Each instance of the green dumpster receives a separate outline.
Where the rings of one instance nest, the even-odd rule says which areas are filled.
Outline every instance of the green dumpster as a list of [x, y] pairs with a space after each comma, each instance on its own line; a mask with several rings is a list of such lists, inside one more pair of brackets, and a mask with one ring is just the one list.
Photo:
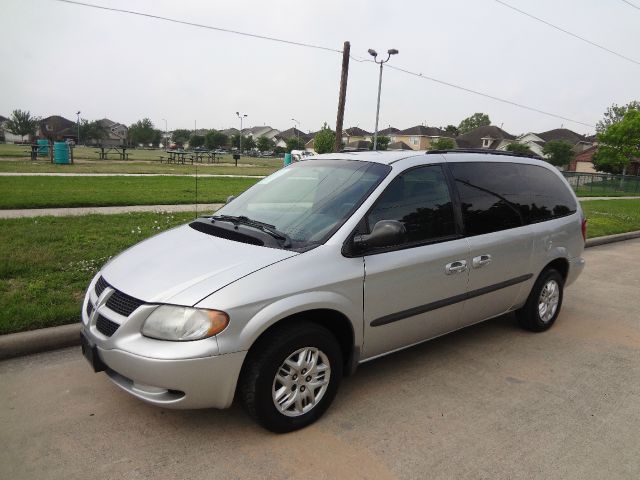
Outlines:
[[38, 150], [38, 156], [47, 156], [49, 153], [49, 146], [48, 148], [49, 143], [47, 139], [39, 139], [37, 140]]
[[54, 142], [54, 164], [70, 164], [69, 157], [69, 145], [65, 142]]
[[285, 167], [291, 164], [292, 162], [292, 157], [291, 153], [285, 153], [284, 156], [284, 165]]

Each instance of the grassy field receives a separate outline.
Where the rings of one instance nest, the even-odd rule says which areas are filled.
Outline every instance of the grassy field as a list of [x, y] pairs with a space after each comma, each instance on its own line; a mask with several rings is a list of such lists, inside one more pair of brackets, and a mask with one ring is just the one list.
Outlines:
[[193, 213], [160, 214], [154, 213], [133, 213], [118, 215], [91, 215], [80, 217], [44, 217], [0, 221], [0, 334], [8, 333], [71, 323], [78, 321], [84, 292], [91, 278], [110, 257], [145, 238], [166, 229], [185, 222], [194, 217]]
[[[9, 333], [76, 322], [79, 317], [82, 299], [89, 280], [110, 257], [131, 245], [163, 230], [185, 222], [194, 217], [194, 213], [165, 214], [147, 213], [132, 213], [115, 215], [91, 215], [79, 217], [46, 217], [0, 220], [0, 334]], [[640, 200], [583, 201], [583, 207], [589, 220], [588, 234], [590, 238], [598, 236], [640, 229]]]
[[640, 230], [640, 199], [634, 200], [595, 200], [582, 202], [582, 207], [588, 220], [588, 234], [589, 238], [627, 232]]
[[[95, 206], [175, 204], [195, 203], [196, 181], [194, 177], [36, 177], [19, 176], [17, 177], [0, 177], [0, 209]], [[207, 177], [198, 179], [198, 203], [211, 203], [224, 202], [229, 195], [237, 195], [258, 181], [250, 178], [216, 178]]]

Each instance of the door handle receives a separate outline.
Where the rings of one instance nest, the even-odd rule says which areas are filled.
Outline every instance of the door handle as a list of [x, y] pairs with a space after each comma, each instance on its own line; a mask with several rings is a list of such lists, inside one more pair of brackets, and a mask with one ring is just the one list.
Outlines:
[[449, 275], [462, 272], [466, 270], [467, 270], [467, 261], [465, 260], [458, 260], [445, 265], [445, 272], [448, 276]]
[[473, 268], [479, 268], [490, 263], [492, 260], [492, 256], [489, 254], [482, 254], [484, 255], [477, 256], [472, 259], [472, 264]]

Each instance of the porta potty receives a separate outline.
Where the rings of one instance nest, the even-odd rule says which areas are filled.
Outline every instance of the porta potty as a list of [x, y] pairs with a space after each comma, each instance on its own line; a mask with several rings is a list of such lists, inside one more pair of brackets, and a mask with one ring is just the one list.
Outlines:
[[54, 142], [54, 164], [70, 164], [69, 157], [69, 145], [65, 142]]
[[284, 165], [285, 167], [291, 164], [292, 162], [292, 157], [291, 153], [285, 153], [284, 156]]
[[39, 139], [37, 140], [38, 150], [38, 156], [47, 156], [49, 153], [49, 146], [48, 148], [49, 143], [47, 139]]

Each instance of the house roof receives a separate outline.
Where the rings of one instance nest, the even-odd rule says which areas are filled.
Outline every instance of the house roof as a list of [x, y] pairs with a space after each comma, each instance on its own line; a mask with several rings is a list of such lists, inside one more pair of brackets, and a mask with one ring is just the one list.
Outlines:
[[6, 121], [7, 120], [9, 119], [1, 115], [0, 116], [0, 124]]
[[412, 150], [412, 148], [404, 142], [400, 141], [392, 143], [391, 143], [387, 146], [387, 150]]
[[400, 129], [393, 127], [389, 127], [382, 130], [378, 131], [378, 135], [386, 135], [384, 136], [392, 135], [396, 133], [400, 132]]
[[482, 139], [489, 137], [493, 139], [493, 141], [489, 146], [484, 148], [495, 149], [499, 144], [501, 140], [512, 140], [516, 137], [496, 126], [490, 125], [478, 127], [466, 133], [456, 137], [456, 142], [460, 148], [483, 148], [483, 143]]
[[313, 138], [311, 134], [306, 134], [300, 130], [294, 127], [281, 132], [274, 137], [283, 140], [296, 137], [301, 139], [305, 142]]
[[237, 135], [239, 132], [239, 130], [235, 128], [231, 127], [233, 128], [229, 128], [219, 131], [222, 133], [228, 136], [230, 136]]
[[586, 141], [586, 138], [584, 136], [570, 130], [568, 129], [560, 128], [558, 129], [553, 129], [545, 132], [537, 133], [536, 135], [543, 139], [546, 142], [554, 140], [562, 140], [573, 144], [577, 143], [581, 141]]
[[352, 127], [344, 130], [343, 131], [343, 135], [352, 136], [369, 136], [372, 134], [358, 127]]
[[76, 135], [77, 131], [76, 129], [77, 125], [76, 123], [63, 117], [56, 115], [40, 120], [40, 130], [43, 135], [51, 135], [55, 136], [70, 135]]
[[400, 135], [420, 136], [437, 137], [452, 137], [452, 134], [441, 129], [436, 127], [430, 127], [422, 125], [418, 125], [396, 132], [396, 133]]

